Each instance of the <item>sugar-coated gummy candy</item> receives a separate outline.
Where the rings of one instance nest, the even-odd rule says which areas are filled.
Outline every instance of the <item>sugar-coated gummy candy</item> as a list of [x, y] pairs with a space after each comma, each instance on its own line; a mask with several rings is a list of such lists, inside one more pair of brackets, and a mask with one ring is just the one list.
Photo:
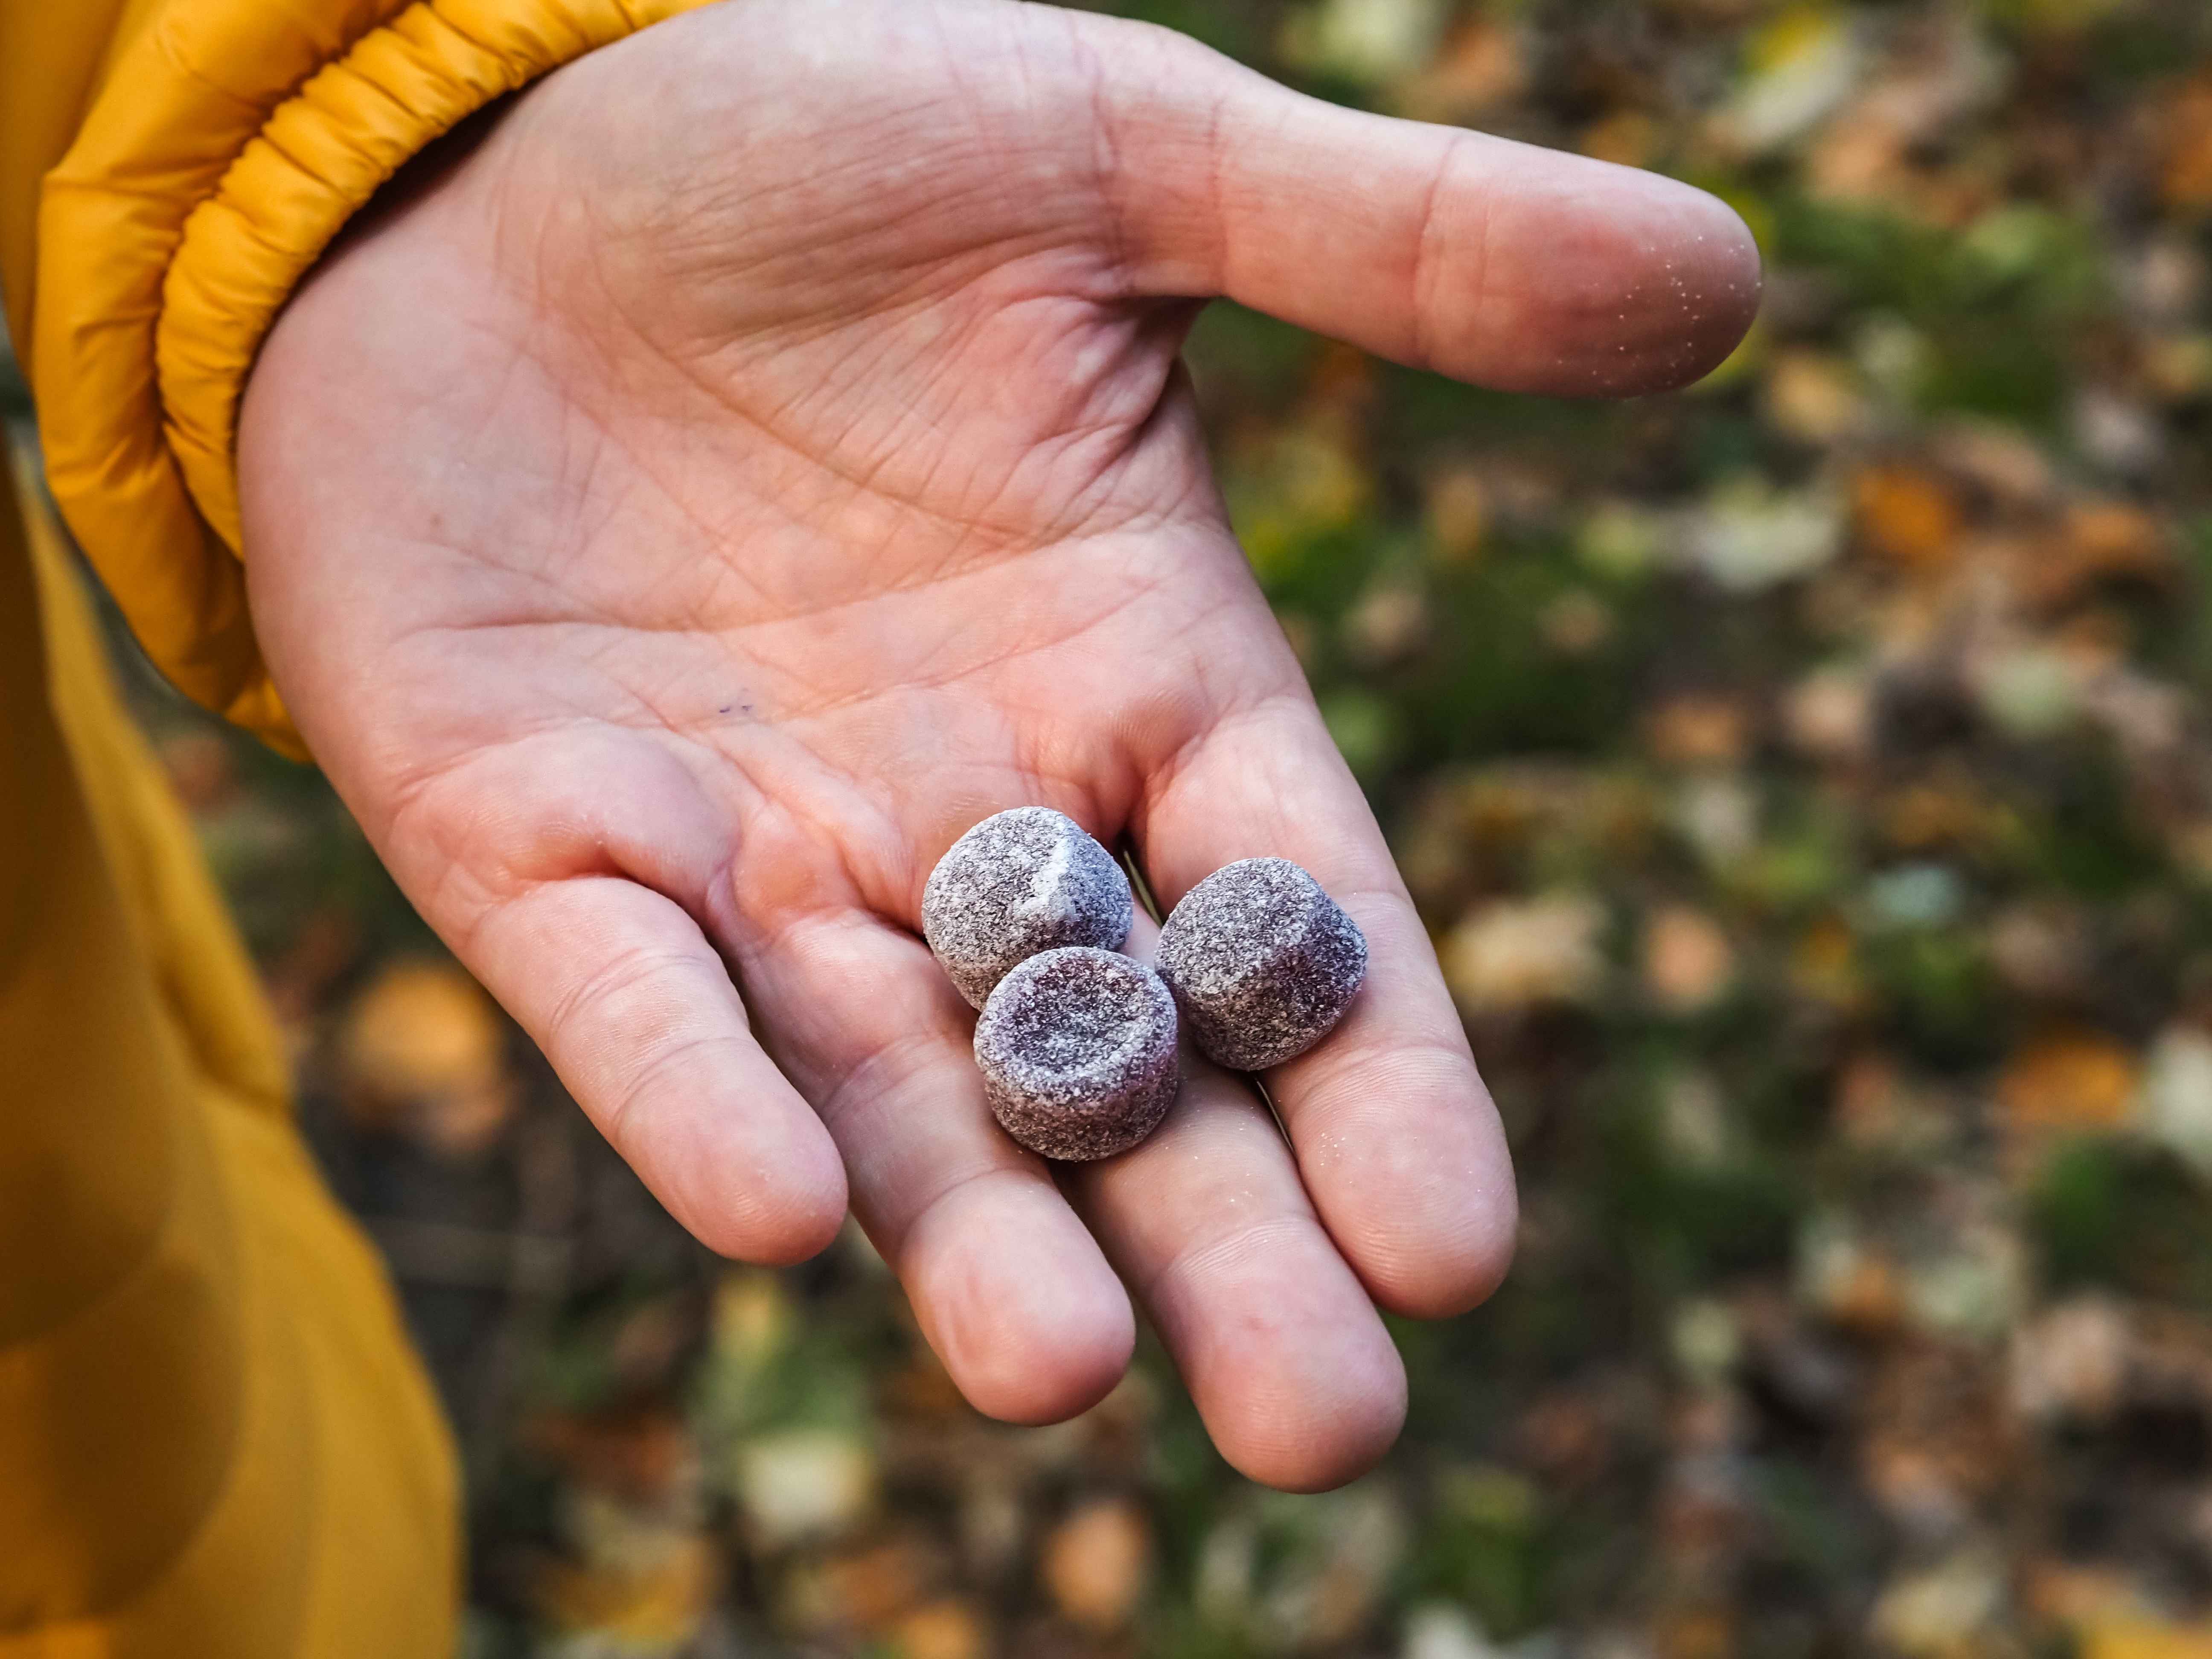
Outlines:
[[1106, 949], [1074, 945], [1030, 956], [1006, 973], [990, 994], [975, 1028], [974, 1051], [994, 1115], [1013, 1139], [1041, 1156], [1083, 1161], [1109, 1157], [1138, 1144], [1159, 1124], [1175, 1099], [1179, 1082], [1176, 1004], [1153, 969]]
[[1357, 926], [1304, 868], [1280, 858], [1254, 858], [1230, 864], [1198, 882], [1173, 909], [1163, 928], [1158, 955], [1158, 971], [1171, 990], [1197, 1047], [1217, 1064], [1255, 1072], [1287, 1060], [1318, 1042], [1335, 1025], [1364, 983], [1369, 957], [1365, 939]]
[[981, 1009], [1000, 979], [1019, 963], [1043, 951], [1075, 945], [1115, 950], [1126, 940], [1133, 918], [1133, 896], [1127, 877], [1111, 854], [1074, 821], [1051, 808], [1013, 808], [985, 818], [960, 837], [939, 860], [926, 884], [921, 912], [925, 939], [954, 985], [971, 1005]]

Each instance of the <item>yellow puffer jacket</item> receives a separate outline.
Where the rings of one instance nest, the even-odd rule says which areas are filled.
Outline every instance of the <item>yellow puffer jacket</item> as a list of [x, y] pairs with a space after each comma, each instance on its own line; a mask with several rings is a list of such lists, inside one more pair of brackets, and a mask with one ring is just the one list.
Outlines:
[[[178, 811], [109, 684], [88, 607], [33, 481], [0, 466], [0, 1659], [447, 1656], [455, 1644], [459, 1508], [452, 1450], [377, 1262], [324, 1194], [289, 1120], [284, 1069], [268, 1014]], [[149, 652], [180, 688], [284, 747], [297, 748], [252, 639], [243, 598], [230, 445], [240, 388], [276, 309], [350, 214], [410, 155], [470, 112], [564, 61], [685, 7], [676, 0], [0, 0], [0, 295], [32, 385], [53, 496]]]

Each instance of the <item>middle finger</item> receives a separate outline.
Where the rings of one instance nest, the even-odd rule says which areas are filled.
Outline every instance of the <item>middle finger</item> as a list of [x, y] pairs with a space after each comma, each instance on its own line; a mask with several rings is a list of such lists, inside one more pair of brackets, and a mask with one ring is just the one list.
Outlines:
[[[1064, 1167], [1063, 1187], [1159, 1331], [1218, 1449], [1242, 1474], [1267, 1485], [1296, 1492], [1328, 1489], [1363, 1474], [1389, 1448], [1404, 1420], [1407, 1382], [1400, 1358], [1368, 1295], [1317, 1219], [1290, 1152], [1267, 1109], [1246, 1083], [1200, 1060], [1186, 1047], [1182, 1091], [1161, 1129], [1119, 1158]], [[1158, 928], [1140, 915], [1129, 951], [1149, 961]]]

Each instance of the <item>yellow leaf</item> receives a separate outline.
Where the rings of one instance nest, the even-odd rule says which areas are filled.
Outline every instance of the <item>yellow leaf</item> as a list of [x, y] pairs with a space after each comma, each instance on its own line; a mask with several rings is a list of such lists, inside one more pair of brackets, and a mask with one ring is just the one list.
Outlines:
[[2016, 1134], [2112, 1130], [2128, 1121], [2136, 1092], [2137, 1069], [2133, 1055], [2112, 1038], [2095, 1033], [2075, 1033], [2046, 1037], [2032, 1042], [2014, 1055], [1998, 1080], [1997, 1098], [2006, 1123]]
[[1910, 570], [1928, 570], [1948, 563], [1956, 550], [1962, 523], [1959, 507], [1948, 487], [1936, 477], [1906, 465], [1867, 467], [1854, 482], [1854, 506], [1860, 533], [1873, 552]]
[[979, 1659], [988, 1649], [988, 1632], [975, 1611], [963, 1601], [948, 1600], [931, 1603], [904, 1616], [892, 1630], [892, 1644], [900, 1659]]
[[2177, 1626], [2148, 1621], [2118, 1620], [2085, 1628], [2081, 1633], [2079, 1659], [2212, 1659], [2212, 1625]]
[[385, 969], [352, 1004], [338, 1035], [337, 1065], [346, 1107], [356, 1121], [373, 1127], [404, 1128], [440, 1152], [463, 1155], [489, 1146], [509, 1121], [517, 1103], [516, 1089], [507, 1070], [507, 1033], [489, 996], [458, 966], [444, 961], [400, 962]]

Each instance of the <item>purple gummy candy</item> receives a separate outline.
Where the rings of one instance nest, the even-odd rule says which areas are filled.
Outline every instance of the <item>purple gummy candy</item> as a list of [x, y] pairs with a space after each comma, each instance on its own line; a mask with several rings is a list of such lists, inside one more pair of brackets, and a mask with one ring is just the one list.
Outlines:
[[1051, 809], [1031, 806], [1001, 811], [976, 823], [954, 843], [931, 872], [922, 897], [922, 923], [927, 942], [956, 987], [972, 1006], [981, 1008], [995, 984], [1016, 964], [1043, 951], [1073, 945], [1115, 949], [1125, 941], [1133, 921], [1133, 899], [1127, 878], [1111, 854], [1071, 818]]
[[1173, 1103], [1179, 1084], [1176, 1003], [1158, 975], [1142, 964], [1104, 949], [1060, 947], [1027, 958], [1006, 975], [991, 994], [975, 1026], [974, 1050], [993, 1113], [1007, 1133], [1024, 1147], [1048, 1158], [1084, 1161], [1108, 1157], [1135, 1146], [1156, 1127]]
[[1368, 956], [1366, 942], [1357, 926], [1304, 868], [1279, 858], [1255, 858], [1231, 863], [1204, 878], [1174, 908], [1162, 930], [1157, 962], [1201, 1051], [1221, 1066], [1253, 1072], [1281, 1063], [1317, 1043], [1334, 1026], [1364, 981]]

